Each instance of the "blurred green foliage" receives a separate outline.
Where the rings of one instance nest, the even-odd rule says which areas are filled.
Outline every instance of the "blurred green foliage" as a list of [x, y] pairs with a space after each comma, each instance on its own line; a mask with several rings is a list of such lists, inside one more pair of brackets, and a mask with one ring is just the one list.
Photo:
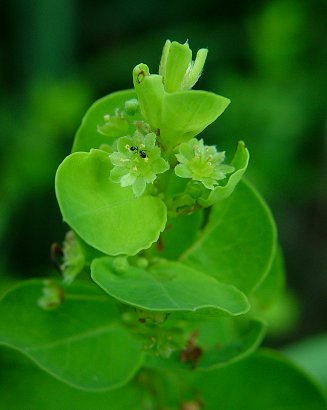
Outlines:
[[276, 217], [292, 296], [285, 306], [299, 309], [300, 315], [291, 332], [272, 337], [266, 342], [271, 345], [280, 345], [312, 334], [326, 331], [327, 289], [327, 228], [326, 132], [327, 84], [327, 27], [326, 23], [327, 3], [323, 0], [275, 0], [234, 2], [203, 0], [200, 6], [192, 2], [186, 5], [182, 0], [160, 2], [146, 0], [141, 3], [130, 0], [96, 1], [53, 0], [28, 2], [23, 0], [6, 0], [0, 6], [3, 19], [0, 52], [0, 195], [0, 293], [18, 279], [52, 274], [49, 258], [50, 243], [63, 240], [65, 228], [62, 224], [53, 188], [55, 170], [69, 150], [81, 118], [88, 106], [97, 98], [114, 91], [132, 87], [132, 69], [143, 57], [154, 73], [158, 66], [157, 55], [166, 38], [182, 41], [189, 40], [193, 49], [209, 47], [205, 75], [195, 88], [212, 90], [231, 99], [232, 103], [222, 117], [205, 131], [208, 139], [231, 157], [236, 143], [240, 138], [247, 143], [251, 156], [248, 178], [256, 184], [270, 204]]

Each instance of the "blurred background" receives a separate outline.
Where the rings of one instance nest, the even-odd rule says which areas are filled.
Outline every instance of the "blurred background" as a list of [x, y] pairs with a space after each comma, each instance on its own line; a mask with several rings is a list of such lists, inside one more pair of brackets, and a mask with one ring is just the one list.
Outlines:
[[281, 346], [327, 331], [327, 200], [326, 157], [327, 70], [327, 4], [325, 0], [245, 0], [236, 2], [205, 0], [199, 2], [176, 0], [138, 2], [131, 0], [46, 0], [3, 0], [1, 4], [0, 93], [0, 247], [0, 292], [21, 279], [55, 274], [49, 259], [50, 243], [62, 241], [65, 230], [54, 194], [54, 176], [57, 167], [70, 150], [75, 132], [85, 111], [94, 100], [114, 91], [132, 87], [131, 69], [138, 63], [146, 62], [153, 73], [157, 72], [162, 46], [167, 38], [181, 42], [188, 40], [193, 52], [202, 47], [210, 48], [205, 71], [196, 87], [216, 92], [233, 100], [228, 109], [205, 133], [207, 140], [232, 157], [237, 141], [242, 138], [250, 149], [251, 161], [247, 176], [258, 188], [268, 202], [276, 219], [288, 277], [282, 319], [270, 333], [266, 345]]

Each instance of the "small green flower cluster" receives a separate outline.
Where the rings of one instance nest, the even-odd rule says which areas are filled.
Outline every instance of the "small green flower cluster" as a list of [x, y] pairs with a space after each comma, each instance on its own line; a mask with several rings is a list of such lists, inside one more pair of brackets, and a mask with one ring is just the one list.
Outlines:
[[[173, 158], [177, 157], [178, 163], [175, 167], [176, 176], [199, 182], [208, 190], [213, 190], [218, 186], [219, 182], [235, 171], [233, 166], [223, 164], [225, 157], [225, 152], [218, 152], [215, 146], [208, 146], [204, 145], [203, 139], [196, 139], [197, 135], [220, 115], [228, 105], [230, 100], [212, 93], [191, 90], [201, 75], [207, 55], [208, 49], [201, 49], [197, 52], [195, 60], [192, 60], [192, 52], [187, 43], [183, 44], [167, 40], [163, 49], [159, 70], [159, 74], [150, 74], [148, 66], [142, 63], [136, 66], [133, 71], [133, 80], [137, 98], [126, 102], [124, 112], [132, 115], [139, 109], [143, 119], [141, 128], [134, 122], [136, 132], [131, 136], [120, 137], [116, 142], [116, 151], [109, 156], [113, 166], [110, 175], [112, 181], [118, 183], [123, 187], [131, 186], [136, 197], [140, 196], [145, 192], [147, 184], [151, 184], [157, 179], [157, 175], [166, 172], [174, 162]], [[119, 126], [121, 131], [126, 131], [122, 129], [123, 114], [117, 111], [99, 131], [103, 132], [114, 129]], [[162, 158], [162, 151], [169, 162]]]
[[123, 187], [132, 186], [133, 192], [136, 197], [141, 196], [144, 192], [147, 184], [152, 184], [157, 177], [157, 174], [163, 173], [169, 169], [169, 165], [167, 161], [161, 157], [161, 150], [156, 144], [156, 136], [153, 132], [144, 135], [137, 130], [132, 137], [126, 136], [122, 137], [117, 140], [117, 150], [108, 156], [114, 166], [110, 173], [110, 177], [113, 182], [119, 183]]
[[[117, 139], [117, 150], [108, 156], [114, 166], [111, 171], [110, 176], [112, 181], [118, 183], [123, 187], [131, 186], [136, 197], [140, 196], [144, 193], [147, 184], [152, 184], [156, 179], [158, 174], [166, 172], [169, 168], [169, 163], [161, 157], [161, 150], [156, 144], [156, 136], [153, 132], [144, 135], [137, 130], [132, 137], [127, 136]], [[235, 171], [233, 166], [223, 164], [225, 157], [225, 152], [218, 152], [215, 146], [210, 146], [204, 145], [203, 139], [199, 140], [193, 138], [189, 142], [180, 144], [178, 148], [179, 152], [175, 155], [179, 163], [175, 168], [175, 173], [178, 177], [191, 179], [202, 183], [208, 190], [213, 190], [226, 175]]]

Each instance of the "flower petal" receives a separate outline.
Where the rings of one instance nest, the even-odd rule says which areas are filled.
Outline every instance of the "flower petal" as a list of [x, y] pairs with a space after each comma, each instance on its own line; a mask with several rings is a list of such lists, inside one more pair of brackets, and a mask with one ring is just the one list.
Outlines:
[[192, 174], [188, 168], [185, 165], [181, 164], [177, 164], [175, 168], [175, 174], [180, 177], [183, 178], [192, 178]]

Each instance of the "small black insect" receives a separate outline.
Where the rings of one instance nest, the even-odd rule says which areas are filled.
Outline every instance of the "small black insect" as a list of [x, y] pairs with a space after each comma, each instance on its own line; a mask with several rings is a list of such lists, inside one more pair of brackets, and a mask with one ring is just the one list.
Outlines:
[[145, 151], [145, 150], [138, 148], [140, 147], [135, 146], [131, 146], [130, 149], [130, 151], [134, 152], [138, 152], [141, 158], [143, 158], [143, 159], [147, 157], [147, 155]]

